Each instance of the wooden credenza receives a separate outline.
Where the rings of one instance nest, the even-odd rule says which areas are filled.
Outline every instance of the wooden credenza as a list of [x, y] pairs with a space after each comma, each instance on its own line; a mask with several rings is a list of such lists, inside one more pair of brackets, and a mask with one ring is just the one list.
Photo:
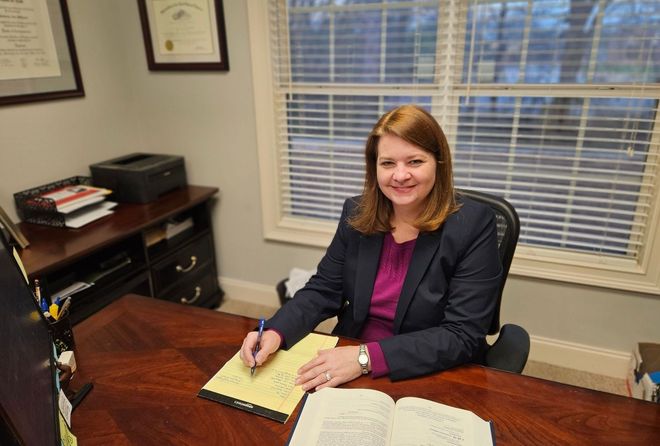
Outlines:
[[[20, 227], [31, 245], [19, 253], [31, 280], [38, 279], [46, 296], [55, 296], [57, 292], [78, 282], [93, 283], [90, 287], [73, 295], [70, 310], [73, 324], [77, 323], [126, 293], [137, 293], [189, 305], [214, 308], [220, 304], [223, 293], [219, 286], [213, 237], [210, 207], [218, 188], [189, 186], [164, 194], [158, 200], [145, 204], [120, 203], [113, 214], [78, 229], [58, 228], [21, 222]], [[184, 229], [175, 235], [172, 229], [178, 226]]]

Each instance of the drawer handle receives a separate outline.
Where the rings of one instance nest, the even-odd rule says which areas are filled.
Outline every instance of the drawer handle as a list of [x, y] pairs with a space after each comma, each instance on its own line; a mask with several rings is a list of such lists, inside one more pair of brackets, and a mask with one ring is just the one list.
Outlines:
[[192, 304], [196, 302], [198, 300], [202, 293], [202, 289], [200, 286], [196, 286], [195, 289], [195, 294], [192, 299], [188, 300], [185, 296], [180, 298], [180, 302], [183, 304]]
[[190, 257], [190, 264], [186, 267], [182, 267], [181, 265], [177, 265], [176, 267], [176, 271], [180, 273], [186, 273], [193, 269], [196, 265], [197, 261], [197, 257], [193, 255], [193, 256]]

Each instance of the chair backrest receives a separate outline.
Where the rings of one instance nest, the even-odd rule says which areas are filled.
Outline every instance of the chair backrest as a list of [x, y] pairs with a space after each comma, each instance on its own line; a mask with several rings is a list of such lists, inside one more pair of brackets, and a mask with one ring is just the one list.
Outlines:
[[520, 223], [518, 215], [513, 206], [503, 198], [493, 195], [476, 191], [464, 189], [455, 189], [459, 194], [487, 205], [495, 212], [497, 229], [498, 246], [500, 258], [503, 269], [503, 276], [500, 288], [497, 297], [496, 309], [489, 330], [488, 334], [493, 335], [499, 331], [500, 327], [500, 310], [502, 294], [516, 247], [520, 230]]

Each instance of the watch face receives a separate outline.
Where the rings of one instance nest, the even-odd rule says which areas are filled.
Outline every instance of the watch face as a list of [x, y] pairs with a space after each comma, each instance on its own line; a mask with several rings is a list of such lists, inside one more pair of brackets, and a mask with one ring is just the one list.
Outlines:
[[362, 353], [358, 356], [358, 360], [359, 364], [366, 366], [368, 363], [368, 357], [366, 354]]

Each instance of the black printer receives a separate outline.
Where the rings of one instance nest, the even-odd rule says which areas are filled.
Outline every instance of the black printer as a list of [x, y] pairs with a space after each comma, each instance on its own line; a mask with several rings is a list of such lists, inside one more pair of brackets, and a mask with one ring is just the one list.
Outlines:
[[174, 189], [185, 186], [187, 181], [183, 156], [142, 153], [135, 153], [90, 165], [93, 186], [108, 188], [113, 191], [113, 199], [118, 202], [139, 203], [147, 203], [155, 200], [161, 195]]

